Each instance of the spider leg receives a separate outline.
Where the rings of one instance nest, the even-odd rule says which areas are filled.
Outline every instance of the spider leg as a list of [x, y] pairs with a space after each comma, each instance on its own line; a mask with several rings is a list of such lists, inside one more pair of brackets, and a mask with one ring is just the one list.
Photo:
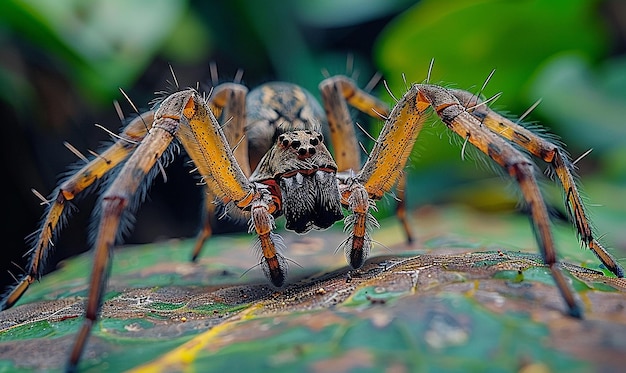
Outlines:
[[515, 143], [537, 157], [551, 165], [560, 181], [565, 194], [565, 205], [576, 229], [580, 239], [600, 260], [612, 273], [619, 277], [624, 277], [624, 270], [608, 251], [597, 241], [596, 237], [576, 183], [574, 167], [567, 154], [561, 147], [539, 136], [527, 128], [516, 123], [489, 109], [486, 105], [482, 105], [475, 95], [465, 91], [452, 91], [465, 107], [474, 107], [474, 110], [468, 110], [473, 116], [477, 118], [488, 128], [495, 133]]
[[[374, 118], [386, 118], [389, 114], [389, 108], [387, 104], [358, 87], [354, 81], [344, 76], [333, 76], [322, 81], [319, 86], [321, 93], [330, 131], [331, 142], [334, 149], [334, 158], [337, 164], [339, 172], [351, 170], [355, 171], [361, 168], [360, 149], [352, 120], [347, 104]], [[403, 227], [408, 243], [413, 242], [413, 235], [406, 216], [406, 200], [405, 196], [406, 180], [406, 174], [402, 173], [398, 180], [397, 190], [398, 200], [396, 208], [396, 215]]]
[[115, 143], [93, 159], [60, 185], [53, 194], [54, 198], [50, 202], [42, 220], [41, 227], [37, 234], [29, 253], [30, 257], [24, 274], [16, 285], [5, 295], [0, 303], [0, 310], [6, 309], [13, 306], [20, 298], [34, 281], [40, 279], [44, 269], [46, 259], [53, 249], [54, 243], [69, 214], [67, 207], [69, 201], [75, 199], [84, 191], [99, 180], [112, 169], [129, 156], [146, 134], [153, 120], [153, 112], [147, 112], [131, 121], [124, 129]]
[[232, 83], [223, 83], [214, 88], [207, 102], [216, 118], [222, 118], [223, 122], [222, 127], [225, 137], [233, 152], [235, 158], [238, 162], [244, 174], [249, 177], [251, 173], [248, 151], [247, 138], [245, 135], [246, 125], [246, 96], [248, 92], [248, 88], [240, 84]]
[[544, 261], [549, 268], [557, 286], [568, 307], [569, 314], [579, 318], [582, 312], [576, 301], [574, 294], [557, 264], [555, 250], [548, 213], [533, 172], [533, 166], [529, 159], [511, 144], [483, 126], [477, 118], [471, 115], [453, 94], [447, 89], [437, 86], [425, 84], [415, 84], [400, 100], [394, 108], [384, 126], [380, 136], [362, 170], [355, 179], [367, 190], [370, 200], [380, 199], [383, 194], [391, 189], [402, 171], [415, 140], [424, 123], [426, 110], [432, 107], [442, 121], [453, 131], [487, 155], [504, 168], [517, 180], [524, 198], [530, 209], [534, 229]]
[[398, 180], [396, 187], [397, 202], [395, 211], [396, 215], [400, 222], [405, 232], [407, 243], [410, 245], [414, 240], [411, 228], [408, 221], [406, 210], [406, 198], [407, 176], [405, 172], [402, 172]]
[[[224, 123], [223, 127], [223, 131], [237, 161], [245, 175], [249, 177], [251, 173], [248, 155], [248, 150], [247, 137], [245, 136], [246, 114], [246, 96], [248, 89], [244, 86], [240, 84], [230, 83], [224, 83], [215, 87], [206, 103], [217, 118], [221, 117]], [[204, 200], [201, 227], [197, 235], [192, 253], [191, 260], [195, 262], [199, 256], [207, 240], [211, 237], [213, 230], [211, 225], [216, 213], [216, 194], [205, 184], [203, 198]]]
[[168, 117], [179, 120], [181, 124], [177, 136], [209, 188], [221, 200], [245, 211], [250, 211], [250, 225], [256, 233], [263, 258], [261, 264], [265, 274], [275, 286], [282, 287], [286, 278], [287, 266], [278, 249], [282, 248], [282, 240], [279, 235], [273, 233], [274, 226], [272, 214], [277, 211], [278, 207], [265, 186], [250, 182], [242, 170], [220, 126], [209, 107], [196, 91], [188, 90], [170, 96], [169, 107], [164, 109]]
[[212, 235], [213, 231], [211, 219], [215, 217], [216, 211], [214, 196], [205, 184], [204, 186], [203, 203], [203, 208], [201, 220], [201, 228], [197, 234], [192, 252], [191, 259], [192, 262], [196, 262], [206, 242]]
[[102, 303], [107, 277], [109, 273], [112, 250], [116, 240], [120, 234], [120, 228], [124, 215], [132, 206], [133, 197], [145, 181], [146, 177], [173, 140], [179, 123], [171, 118], [164, 117], [156, 119], [148, 133], [125, 164], [102, 197], [101, 206], [101, 213], [95, 245], [93, 263], [84, 320], [73, 347], [68, 364], [68, 370], [75, 370], [92, 328], [98, 317]]
[[175, 137], [179, 140], [212, 190], [225, 200], [231, 201], [240, 208], [254, 208], [252, 220], [261, 241], [266, 266], [273, 281], [284, 280], [286, 269], [285, 264], [275, 252], [273, 225], [263, 225], [263, 219], [271, 222], [274, 205], [270, 196], [248, 181], [237, 162], [218, 123], [204, 99], [194, 90], [187, 90], [172, 94], [162, 102], [155, 114], [155, 120], [150, 130], [133, 154], [124, 165], [102, 198], [102, 212], [95, 247], [94, 260], [84, 321], [73, 348], [68, 366], [71, 371], [75, 369], [100, 310], [110, 264], [111, 250], [120, 233], [120, 225], [126, 212], [133, 207], [131, 202], [148, 175]]
[[358, 170], [361, 166], [360, 149], [355, 132], [354, 125], [347, 104], [374, 118], [381, 118], [389, 113], [388, 105], [377, 98], [360, 89], [354, 81], [344, 76], [335, 76], [324, 80], [319, 85], [330, 131], [331, 142], [334, 149], [334, 158], [337, 164], [339, 172], [349, 170]]
[[567, 306], [570, 315], [576, 317], [582, 317], [582, 311], [577, 302], [571, 289], [557, 264], [556, 251], [550, 225], [549, 215], [538, 185], [534, 175], [533, 164], [526, 156], [512, 145], [484, 126], [475, 116], [471, 115], [459, 101], [449, 90], [441, 87], [429, 85], [420, 85], [416, 96], [418, 103], [430, 104], [443, 122], [454, 132], [463, 138], [467, 138], [469, 142], [505, 169], [518, 183], [525, 201], [530, 209], [532, 222], [539, 246], [544, 262], [549, 268], [557, 286]]
[[427, 117], [424, 112], [430, 105], [416, 101], [417, 89], [415, 85], [404, 98], [398, 102], [389, 115], [362, 169], [355, 177], [349, 178], [340, 184], [342, 203], [347, 204], [352, 214], [346, 218], [346, 229], [351, 230], [350, 236], [343, 245], [347, 259], [352, 267], [357, 268], [361, 266], [365, 260], [372, 244], [369, 233], [372, 228], [376, 228], [378, 224], [368, 210], [375, 209], [375, 201], [381, 199], [384, 194], [392, 189], [401, 177], [414, 143]]

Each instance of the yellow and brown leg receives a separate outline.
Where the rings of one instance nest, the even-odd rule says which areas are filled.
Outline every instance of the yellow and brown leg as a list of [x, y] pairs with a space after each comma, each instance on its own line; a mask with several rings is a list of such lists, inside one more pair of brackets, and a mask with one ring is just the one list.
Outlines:
[[75, 370], [91, 330], [99, 315], [111, 261], [112, 249], [121, 232], [121, 226], [127, 223], [124, 219], [125, 214], [131, 213], [136, 201], [142, 197], [140, 187], [151, 181], [148, 175], [153, 175], [155, 166], [174, 138], [174, 134], [178, 128], [178, 121], [168, 118], [163, 118], [155, 120], [150, 130], [122, 168], [103, 196], [101, 203], [101, 214], [94, 249], [93, 265], [86, 304], [85, 318], [73, 347], [68, 364], [68, 370]]
[[287, 273], [287, 262], [282, 253], [285, 248], [282, 238], [278, 234], [272, 233], [275, 228], [274, 218], [269, 212], [270, 207], [267, 203], [272, 200], [268, 195], [252, 200], [251, 207], [250, 231], [256, 233], [258, 237], [253, 247], [259, 252], [261, 259], [260, 264], [265, 275], [271, 282], [275, 286], [279, 288], [285, 284]]
[[360, 268], [368, 257], [372, 247], [371, 231], [380, 226], [370, 210], [376, 210], [375, 201], [370, 199], [366, 189], [363, 185], [353, 178], [346, 185], [341, 185], [342, 202], [351, 213], [344, 220], [344, 231], [349, 233], [348, 237], [343, 241], [339, 247], [343, 248], [344, 254], [349, 265], [353, 268]]
[[425, 120], [425, 113], [431, 106], [443, 122], [453, 131], [483, 152], [508, 171], [518, 182], [525, 200], [531, 211], [532, 220], [544, 261], [550, 269], [557, 286], [565, 301], [570, 315], [580, 317], [582, 312], [576, 301], [573, 293], [557, 264], [556, 255], [548, 213], [534, 176], [532, 163], [508, 142], [484, 127], [478, 119], [467, 112], [465, 108], [449, 90], [438, 86], [422, 84], [416, 84], [405, 94], [393, 109], [370, 156], [356, 180], [364, 186], [372, 200], [378, 199], [392, 188], [403, 168], [413, 145]]
[[[124, 218], [145, 189], [140, 189], [141, 185], [148, 181], [146, 175], [152, 175], [157, 162], [175, 137], [179, 140], [212, 190], [220, 197], [234, 202], [241, 209], [259, 206], [262, 211], [258, 215], [264, 218], [271, 217], [274, 208], [271, 197], [249, 182], [238, 164], [217, 121], [203, 98], [194, 89], [175, 93], [164, 100], [155, 114], [155, 119], [151, 129], [132, 155], [124, 165], [103, 196], [100, 221], [95, 246], [93, 269], [91, 275], [85, 318], [71, 353], [67, 370], [75, 370], [92, 328], [99, 314], [110, 264], [111, 250], [121, 231], [120, 226], [125, 223]], [[259, 238], [265, 241], [263, 249], [270, 271], [283, 273], [286, 269], [275, 265], [270, 254], [274, 247], [270, 224], [268, 237]], [[259, 204], [259, 200], [266, 204]]]
[[[355, 127], [348, 108], [349, 105], [370, 116], [377, 119], [386, 118], [389, 114], [389, 106], [385, 103], [358, 87], [352, 79], [344, 76], [335, 76], [322, 81], [319, 85], [330, 131], [331, 142], [334, 150], [334, 158], [337, 164], [339, 173], [351, 170], [356, 173], [361, 167], [360, 148], [355, 131]], [[396, 209], [396, 215], [402, 224], [408, 243], [413, 242], [413, 235], [406, 214], [406, 174], [402, 173], [398, 178], [397, 192], [398, 202]]]
[[473, 145], [505, 169], [518, 183], [525, 201], [531, 211], [531, 218], [539, 246], [545, 263], [550, 269], [556, 285], [565, 301], [570, 315], [576, 317], [582, 317], [582, 310], [575, 299], [573, 290], [569, 286], [557, 264], [556, 251], [550, 225], [549, 215], [534, 174], [533, 165], [529, 159], [512, 145], [485, 126], [474, 116], [472, 116], [451, 92], [442, 87], [426, 85], [421, 85], [418, 94], [418, 101], [423, 101], [431, 104], [437, 114], [450, 129]]
[[375, 201], [381, 199], [384, 194], [390, 191], [402, 176], [404, 168], [418, 135], [422, 128], [427, 116], [425, 112], [430, 105], [419, 106], [416, 99], [417, 91], [415, 86], [394, 108], [389, 115], [374, 146], [360, 172], [354, 178], [349, 178], [340, 184], [342, 199], [352, 213], [351, 217], [346, 218], [347, 227], [350, 231], [350, 236], [345, 244], [346, 256], [352, 266], [357, 268], [364, 262], [365, 258], [371, 247], [368, 230], [377, 226], [369, 210], [375, 208]]
[[40, 229], [35, 237], [32, 248], [29, 252], [30, 258], [24, 274], [16, 285], [4, 296], [0, 305], [0, 310], [8, 308], [14, 305], [34, 281], [39, 279], [44, 271], [45, 261], [53, 247], [57, 236], [68, 216], [68, 205], [70, 201], [78, 197], [84, 191], [103, 177], [112, 169], [127, 158], [142, 140], [146, 134], [153, 121], [153, 112], [148, 112], [132, 120], [124, 129], [115, 143], [84, 166], [57, 188], [44, 216]]
[[250, 163], [248, 153], [247, 137], [245, 136], [246, 124], [246, 96], [249, 90], [245, 86], [235, 83], [223, 83], [214, 88], [207, 102], [213, 113], [216, 118], [221, 119], [223, 132], [230, 147], [244, 174], [248, 177], [251, 175]]
[[239, 209], [250, 212], [250, 224], [251, 230], [257, 233], [259, 245], [254, 246], [260, 248], [263, 259], [261, 264], [265, 273], [273, 284], [279, 287], [283, 285], [287, 272], [286, 262], [276, 249], [282, 247], [282, 240], [279, 235], [272, 233], [275, 227], [273, 213], [277, 212], [278, 207], [266, 187], [249, 181], [239, 165], [227, 140], [225, 135], [209, 107], [195, 91], [190, 90], [173, 95], [168, 98], [167, 107], [163, 109], [169, 117], [180, 121], [181, 126], [177, 136], [210, 189], [219, 198], [224, 201], [230, 201]]
[[474, 117], [480, 120], [485, 126], [498, 135], [515, 143], [529, 152], [552, 166], [565, 192], [565, 204], [581, 241], [593, 252], [608, 269], [618, 277], [624, 277], [624, 270], [613, 257], [597, 240], [586, 211], [575, 178], [574, 167], [567, 154], [559, 145], [539, 136], [530, 130], [491, 110], [477, 99], [475, 95], [465, 91], [453, 91], [455, 95]]
[[[207, 103], [216, 118], [221, 118], [223, 125], [223, 131], [237, 161], [245, 175], [249, 177], [251, 173], [248, 155], [248, 148], [247, 139], [245, 135], [246, 115], [246, 95], [248, 90], [244, 85], [233, 83], [224, 83], [215, 87], [210, 96]], [[205, 186], [203, 197], [204, 202], [201, 223], [201, 227], [197, 235], [192, 253], [191, 260], [195, 262], [199, 256], [207, 240], [212, 236], [213, 228], [211, 225], [214, 221], [216, 210], [216, 195], [211, 191], [209, 187]]]

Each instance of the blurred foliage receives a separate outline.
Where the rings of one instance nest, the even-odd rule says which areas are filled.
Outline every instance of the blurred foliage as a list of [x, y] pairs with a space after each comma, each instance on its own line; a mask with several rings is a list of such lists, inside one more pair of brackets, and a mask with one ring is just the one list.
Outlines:
[[[591, 148], [595, 150], [590, 158], [602, 161], [616, 173], [614, 165], [623, 155], [625, 141], [623, 120], [626, 108], [626, 59], [622, 56], [611, 57], [610, 52], [617, 42], [607, 21], [605, 2], [590, 0], [534, 0], [530, 1], [466, 0], [447, 2], [424, 0], [395, 18], [382, 33], [376, 48], [376, 58], [393, 92], [403, 92], [406, 82], [425, 81], [430, 61], [435, 60], [430, 79], [432, 83], [438, 83], [478, 93], [491, 71], [496, 70], [483, 92], [487, 98], [502, 91], [502, 95], [492, 107], [505, 110], [515, 117], [520, 115], [539, 99], [544, 100], [529, 118], [534, 121], [538, 119], [564, 139], [574, 158]], [[438, 168], [459, 158], [459, 147], [425, 146], [414, 166], [420, 169]], [[425, 134], [424, 144], [433, 144], [444, 130], [440, 129]]]
[[[153, 1], [138, 0], [128, 1], [90, 1], [70, 0], [50, 2], [43, 2], [28, 0], [17, 0], [3, 2], [2, 21], [13, 32], [18, 33], [35, 47], [40, 48], [68, 75], [87, 97], [110, 100], [117, 95], [120, 87], [134, 81], [143, 71], [159, 49], [163, 46], [164, 40], [172, 35], [184, 39], [185, 35], [174, 26], [189, 25], [189, 18], [182, 20], [186, 7], [186, 2], [161, 0]], [[195, 31], [193, 38], [204, 33]]]
[[536, 79], [530, 83], [532, 95], [543, 98], [539, 112], [549, 118], [566, 143], [581, 149], [592, 148], [595, 158], [601, 162], [602, 176], [607, 180], [611, 180], [622, 186], [626, 186], [626, 146], [626, 125], [624, 125], [626, 116], [626, 57], [604, 60], [595, 68], [585, 59], [573, 54], [559, 54], [547, 60], [538, 71]]
[[430, 82], [435, 84], [439, 82], [459, 88], [478, 91], [490, 72], [495, 69], [496, 73], [491, 79], [484, 92], [487, 97], [500, 91], [505, 94], [497, 101], [515, 112], [526, 110], [528, 104], [537, 99], [528, 97], [529, 82], [544, 62], [557, 54], [565, 52], [578, 54], [596, 62], [606, 56], [610, 42], [606, 28], [597, 10], [598, 1], [582, 0], [537, 0], [515, 1], [489, 0], [462, 0], [447, 2], [424, 0], [394, 19], [381, 35], [376, 53], [377, 62], [382, 68], [393, 89], [401, 90], [404, 84], [400, 73], [404, 73], [409, 82], [425, 80], [430, 60], [435, 59]]

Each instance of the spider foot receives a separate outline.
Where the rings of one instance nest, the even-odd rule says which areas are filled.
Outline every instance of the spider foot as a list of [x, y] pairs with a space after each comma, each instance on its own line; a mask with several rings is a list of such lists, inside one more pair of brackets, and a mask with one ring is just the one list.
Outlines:
[[340, 248], [343, 248], [346, 259], [350, 266], [355, 269], [360, 268], [368, 257], [373, 244], [370, 233], [374, 228], [379, 228], [379, 224], [370, 211], [376, 211], [376, 206], [374, 201], [370, 199], [366, 190], [360, 183], [353, 181], [345, 192], [344, 190], [344, 199], [347, 203], [348, 209], [353, 213], [345, 217], [344, 222], [344, 232], [350, 232], [348, 238], [341, 243]]
[[280, 235], [273, 233], [268, 233], [267, 235], [259, 236], [254, 245], [255, 251], [260, 251], [262, 257], [260, 263], [260, 265], [266, 278], [277, 288], [282, 288], [286, 282], [288, 270], [288, 266], [286, 258], [281, 253], [285, 248], [284, 241]]

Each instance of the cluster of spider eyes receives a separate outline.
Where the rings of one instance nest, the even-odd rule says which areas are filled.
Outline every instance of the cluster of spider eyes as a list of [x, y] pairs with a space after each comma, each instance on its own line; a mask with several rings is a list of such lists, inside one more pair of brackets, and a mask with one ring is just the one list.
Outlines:
[[278, 140], [284, 148], [290, 147], [297, 151], [298, 155], [303, 156], [309, 155], [310, 156], [316, 153], [315, 145], [316, 147], [322, 140], [322, 135], [317, 133], [317, 136], [313, 138], [314, 134], [310, 131], [305, 131], [307, 134], [312, 136], [309, 140], [309, 144], [313, 146], [307, 148], [306, 145], [302, 146], [302, 142], [296, 139], [292, 140], [288, 138], [284, 134], [279, 136]]

